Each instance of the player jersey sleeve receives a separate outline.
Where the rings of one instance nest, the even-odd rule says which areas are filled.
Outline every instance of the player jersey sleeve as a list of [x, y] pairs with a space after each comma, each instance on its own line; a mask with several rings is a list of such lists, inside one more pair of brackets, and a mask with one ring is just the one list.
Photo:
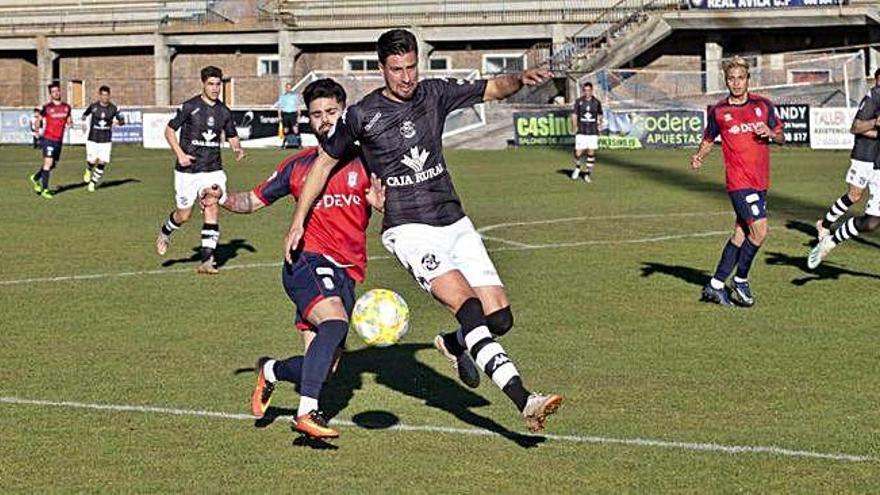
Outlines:
[[434, 86], [440, 103], [447, 114], [457, 109], [470, 107], [483, 102], [486, 88], [488, 81], [483, 79], [474, 81], [475, 80], [453, 79], [436, 79], [423, 82]]
[[863, 98], [859, 106], [855, 117], [856, 119], [866, 121], [874, 118], [878, 109], [878, 100], [873, 96], [877, 93], [873, 91]]
[[767, 124], [770, 129], [777, 132], [782, 129], [783, 125], [783, 121], [777, 116], [775, 106], [769, 99], [766, 100], [767, 112]]
[[356, 104], [347, 108], [330, 131], [327, 138], [321, 145], [322, 149], [329, 155], [335, 159], [339, 160], [347, 156], [351, 151], [355, 145], [354, 143], [360, 138], [360, 132], [362, 120], [362, 115], [361, 110]]
[[94, 112], [93, 111], [94, 104], [88, 106], [82, 115], [82, 119], [85, 120], [85, 116], [86, 117]]
[[190, 115], [191, 109], [189, 104], [185, 101], [177, 110], [175, 115], [168, 123], [168, 127], [170, 127], [176, 131], [187, 121]]
[[229, 139], [238, 137], [236, 128], [232, 114], [228, 107], [224, 107], [223, 111], [225, 119], [225, 123], [223, 129], [225, 135], [227, 140]]
[[596, 100], [596, 105], [597, 119], [603, 116], [603, 108], [601, 102], [598, 100]]
[[573, 112], [579, 119], [581, 111], [580, 99], [576, 99], [573, 106]]
[[125, 120], [118, 108], [114, 106], [114, 112], [111, 118], [111, 119], [115, 119], [118, 123], [119, 125], [123, 125], [125, 124]]
[[704, 141], [713, 141], [717, 138], [721, 131], [716, 118], [716, 107], [714, 106], [710, 108], [707, 114], [707, 123], [703, 138]]
[[291, 194], [290, 185], [290, 180], [295, 160], [290, 160], [282, 163], [270, 177], [264, 182], [253, 189], [252, 191], [260, 200], [263, 204], [267, 206], [284, 197]]
[[39, 113], [42, 117], [46, 117], [47, 113], [46, 107], [48, 106], [45, 103], [41, 108]]

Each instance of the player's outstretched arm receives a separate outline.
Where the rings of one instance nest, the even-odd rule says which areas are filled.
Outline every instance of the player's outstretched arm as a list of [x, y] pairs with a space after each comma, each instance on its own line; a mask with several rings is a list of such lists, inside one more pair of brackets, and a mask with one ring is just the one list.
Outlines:
[[321, 149], [318, 156], [306, 176], [293, 216], [289, 230], [284, 240], [283, 250], [284, 258], [288, 263], [292, 262], [291, 252], [296, 249], [303, 235], [305, 220], [312, 206], [326, 185], [331, 171], [338, 161]]
[[252, 213], [266, 206], [257, 196], [253, 191], [227, 193], [226, 198], [222, 198], [222, 191], [217, 184], [203, 190], [200, 196], [200, 205], [203, 209], [219, 203], [225, 209], [234, 213], [247, 214]]
[[484, 101], [500, 100], [506, 98], [520, 90], [524, 86], [537, 86], [545, 83], [553, 77], [553, 73], [543, 69], [529, 69], [517, 74], [505, 75], [497, 77], [488, 81], [486, 87], [484, 94]]
[[699, 170], [701, 167], [704, 159], [708, 154], [710, 152], [714, 142], [707, 140], [703, 140], [700, 145], [696, 153], [692, 156], [691, 163], [691, 168], [694, 170]]

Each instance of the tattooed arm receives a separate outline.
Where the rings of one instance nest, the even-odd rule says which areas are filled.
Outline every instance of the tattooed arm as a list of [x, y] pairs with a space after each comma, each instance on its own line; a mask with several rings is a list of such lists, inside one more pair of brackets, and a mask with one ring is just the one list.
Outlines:
[[213, 186], [209, 189], [205, 189], [202, 193], [200, 203], [203, 208], [219, 203], [225, 209], [234, 213], [247, 214], [252, 213], [266, 206], [253, 191], [227, 193], [225, 200], [221, 201], [221, 191], [218, 186]]

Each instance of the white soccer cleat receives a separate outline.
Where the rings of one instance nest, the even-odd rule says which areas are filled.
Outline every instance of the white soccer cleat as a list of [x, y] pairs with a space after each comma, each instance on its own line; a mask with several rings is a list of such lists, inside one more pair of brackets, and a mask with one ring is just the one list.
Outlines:
[[168, 247], [170, 243], [170, 237], [162, 232], [160, 231], [156, 240], [155, 247], [156, 245], [156, 251], [159, 256], [164, 256], [167, 251]]
[[88, 192], [95, 192], [96, 188], [95, 183], [93, 182], [89, 182], [87, 188]]
[[212, 256], [199, 264], [196, 269], [196, 273], [202, 274], [214, 275], [220, 273], [215, 263], [213, 256]]
[[584, 176], [584, 181], [587, 183], [592, 183], [591, 177], [589, 173], [586, 173]]
[[807, 267], [812, 270], [818, 267], [831, 251], [836, 246], [831, 236], [826, 236], [810, 251], [807, 262]]
[[538, 432], [543, 430], [546, 417], [556, 412], [563, 400], [563, 396], [555, 394], [545, 395], [538, 393], [532, 393], [528, 398], [526, 405], [522, 412], [524, 418], [529, 431], [534, 432]]
[[579, 174], [580, 172], [578, 168], [576, 168], [572, 171], [571, 178], [572, 180], [576, 180], [579, 178]]
[[823, 220], [821, 219], [816, 222], [817, 238], [820, 242], [831, 234], [831, 231], [823, 226]]

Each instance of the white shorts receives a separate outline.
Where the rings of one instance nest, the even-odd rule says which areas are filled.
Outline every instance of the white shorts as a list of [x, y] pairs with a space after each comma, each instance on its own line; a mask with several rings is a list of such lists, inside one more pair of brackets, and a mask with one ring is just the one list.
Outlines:
[[111, 142], [101, 143], [90, 141], [86, 141], [86, 148], [87, 162], [93, 164], [99, 161], [104, 164], [110, 163], [112, 143]]
[[225, 196], [227, 178], [225, 172], [221, 170], [209, 172], [195, 173], [186, 173], [175, 170], [174, 175], [174, 181], [176, 205], [178, 209], [187, 209], [191, 208], [195, 205], [202, 190], [215, 184], [220, 186], [222, 192]]
[[575, 150], [597, 150], [599, 146], [598, 145], [598, 135], [594, 135], [576, 134], [575, 139]]
[[387, 250], [392, 253], [411, 274], [424, 290], [430, 292], [432, 280], [452, 270], [459, 270], [471, 287], [504, 286], [483, 244], [481, 237], [467, 216], [450, 225], [439, 227], [422, 224], [405, 224], [390, 228], [383, 233], [382, 241]]
[[851, 165], [846, 174], [845, 181], [849, 184], [859, 188], [864, 189], [869, 185], [874, 175], [874, 165], [872, 162], [868, 162], [852, 159], [851, 161]]
[[867, 215], [880, 217], [880, 170], [873, 170], [873, 173], [868, 183], [868, 187], [870, 194], [864, 212]]

